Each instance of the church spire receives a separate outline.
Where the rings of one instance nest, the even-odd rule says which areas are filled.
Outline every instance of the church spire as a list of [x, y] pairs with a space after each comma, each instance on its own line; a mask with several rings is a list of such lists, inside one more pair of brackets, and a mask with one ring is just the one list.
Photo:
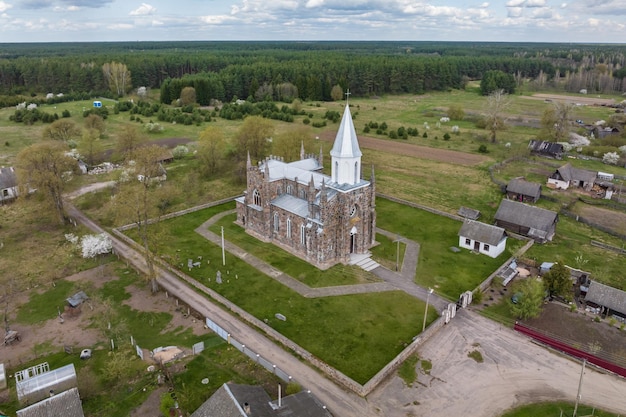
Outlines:
[[252, 165], [251, 162], [250, 152], [248, 150], [247, 155], [247, 164], [246, 162], [247, 169], [250, 169]]
[[300, 159], [300, 160], [304, 160], [305, 158], [305, 153], [304, 144], [302, 140], [301, 142]]
[[319, 159], [318, 161], [321, 167], [322, 165], [323, 167], [323, 148], [321, 144], [320, 146]]
[[356, 184], [360, 181], [361, 153], [349, 106], [346, 104], [340, 126], [337, 133], [333, 147], [330, 152], [332, 159], [331, 175], [333, 181], [339, 184], [348, 184], [352, 185]]

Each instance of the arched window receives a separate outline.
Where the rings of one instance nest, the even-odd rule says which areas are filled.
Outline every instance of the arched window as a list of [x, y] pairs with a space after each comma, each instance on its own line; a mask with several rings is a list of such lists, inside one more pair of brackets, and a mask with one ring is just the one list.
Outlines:
[[287, 221], [287, 238], [290, 239], [291, 239], [292, 231], [292, 224], [291, 219], [288, 218]]
[[277, 190], [276, 192], [279, 197], [282, 193], [282, 188], [283, 187], [279, 186], [278, 185]]
[[302, 199], [306, 199], [306, 191], [303, 189], [301, 189], [299, 193], [300, 194], [300, 198]]
[[340, 181], [339, 180], [338, 178], [339, 176], [339, 163], [337, 160], [335, 163], [335, 178], [332, 179], [336, 182]]
[[261, 206], [261, 198], [260, 194], [256, 188], [253, 193], [253, 203], [256, 205]]
[[292, 195], [293, 193], [292, 185], [290, 184], [288, 184], [286, 188], [287, 192], [287, 194]]
[[304, 224], [302, 224], [300, 228], [300, 241], [302, 245], [305, 245], [306, 243], [306, 237], [305, 232], [306, 234], [306, 229]]
[[358, 169], [358, 162], [355, 162], [354, 167], [354, 183], [358, 183], [359, 182]]
[[274, 213], [274, 231], [277, 232], [279, 231], [280, 220], [279, 215], [278, 213]]

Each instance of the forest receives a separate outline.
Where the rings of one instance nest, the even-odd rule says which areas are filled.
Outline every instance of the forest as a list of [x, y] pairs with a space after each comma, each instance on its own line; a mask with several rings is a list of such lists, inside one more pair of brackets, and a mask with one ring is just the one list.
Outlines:
[[626, 57], [622, 45], [586, 44], [423, 42], [121, 42], [117, 43], [72, 43], [0, 44], [0, 104], [14, 104], [6, 97], [19, 95], [33, 97], [49, 94], [63, 94], [64, 100], [100, 96], [116, 98], [122, 94], [110, 88], [102, 67], [111, 62], [123, 63], [129, 71], [130, 79], [125, 88], [161, 89], [161, 102], [168, 104], [177, 99], [185, 86], [196, 88], [198, 104], [205, 105], [211, 100], [228, 101], [238, 98], [254, 98], [260, 90], [273, 99], [285, 101], [295, 98], [306, 100], [332, 100], [332, 88], [337, 85], [357, 96], [444, 91], [462, 87], [466, 81], [480, 79], [489, 71], [500, 71], [513, 76], [517, 81], [534, 80], [543, 88], [552, 83], [572, 92], [585, 88], [590, 92], [616, 93], [626, 90]]

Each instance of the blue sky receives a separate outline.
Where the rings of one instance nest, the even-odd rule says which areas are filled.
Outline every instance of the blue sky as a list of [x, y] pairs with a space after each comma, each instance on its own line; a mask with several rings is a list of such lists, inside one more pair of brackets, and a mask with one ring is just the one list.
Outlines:
[[626, 0], [501, 0], [489, 2], [459, 0], [423, 1], [401, 0], [148, 0], [141, 2], [123, 0], [0, 0], [0, 42], [91, 41], [230, 40], [389, 40], [444, 41], [506, 41], [626, 43]]

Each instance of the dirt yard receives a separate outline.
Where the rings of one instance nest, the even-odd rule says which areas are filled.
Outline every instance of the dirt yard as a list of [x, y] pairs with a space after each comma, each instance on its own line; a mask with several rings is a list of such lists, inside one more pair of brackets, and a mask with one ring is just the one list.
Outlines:
[[567, 102], [571, 104], [576, 104], [598, 106], [609, 106], [616, 103], [614, 99], [603, 99], [584, 95], [574, 96], [561, 95], [551, 94], [538, 94], [540, 93], [529, 96], [521, 96], [522, 98], [534, 100], [551, 101], [562, 101]]
[[[433, 148], [395, 141], [379, 139], [359, 135], [359, 145], [364, 148], [387, 152], [391, 152], [412, 157], [461, 165], [471, 166], [480, 164], [488, 159], [484, 156], [449, 150]], [[328, 131], [320, 134], [320, 139], [327, 141], [333, 141], [336, 133]]]
[[[97, 312], [97, 306], [92, 303], [85, 303], [81, 308], [81, 312], [74, 317], [63, 314], [63, 323], [57, 316], [37, 325], [14, 324], [10, 327], [20, 333], [21, 341], [15, 342], [8, 346], [0, 345], [0, 357], [7, 368], [15, 367], [42, 354], [61, 350], [65, 346], [72, 346], [76, 355], [84, 348], [89, 348], [104, 340], [98, 330], [89, 327], [91, 320]], [[193, 329], [194, 334], [202, 334], [208, 332], [204, 328], [204, 324], [191, 316], [187, 317], [176, 310], [177, 306], [172, 298], [166, 299], [163, 293], [153, 296], [146, 290], [135, 286], [128, 286], [127, 291], [132, 296], [124, 302], [134, 309], [141, 311], [154, 312], [167, 312], [172, 314], [172, 319], [168, 325], [163, 331], [167, 332], [178, 327], [189, 327]], [[64, 278], [70, 281], [87, 283], [96, 288], [100, 288], [106, 282], [118, 279], [108, 264]], [[27, 294], [20, 294], [17, 303], [25, 303], [28, 299]], [[15, 317], [9, 317], [10, 323], [14, 322]]]
[[574, 209], [575, 212], [581, 216], [616, 232], [621, 234], [626, 235], [626, 213], [585, 204], [577, 203]]

